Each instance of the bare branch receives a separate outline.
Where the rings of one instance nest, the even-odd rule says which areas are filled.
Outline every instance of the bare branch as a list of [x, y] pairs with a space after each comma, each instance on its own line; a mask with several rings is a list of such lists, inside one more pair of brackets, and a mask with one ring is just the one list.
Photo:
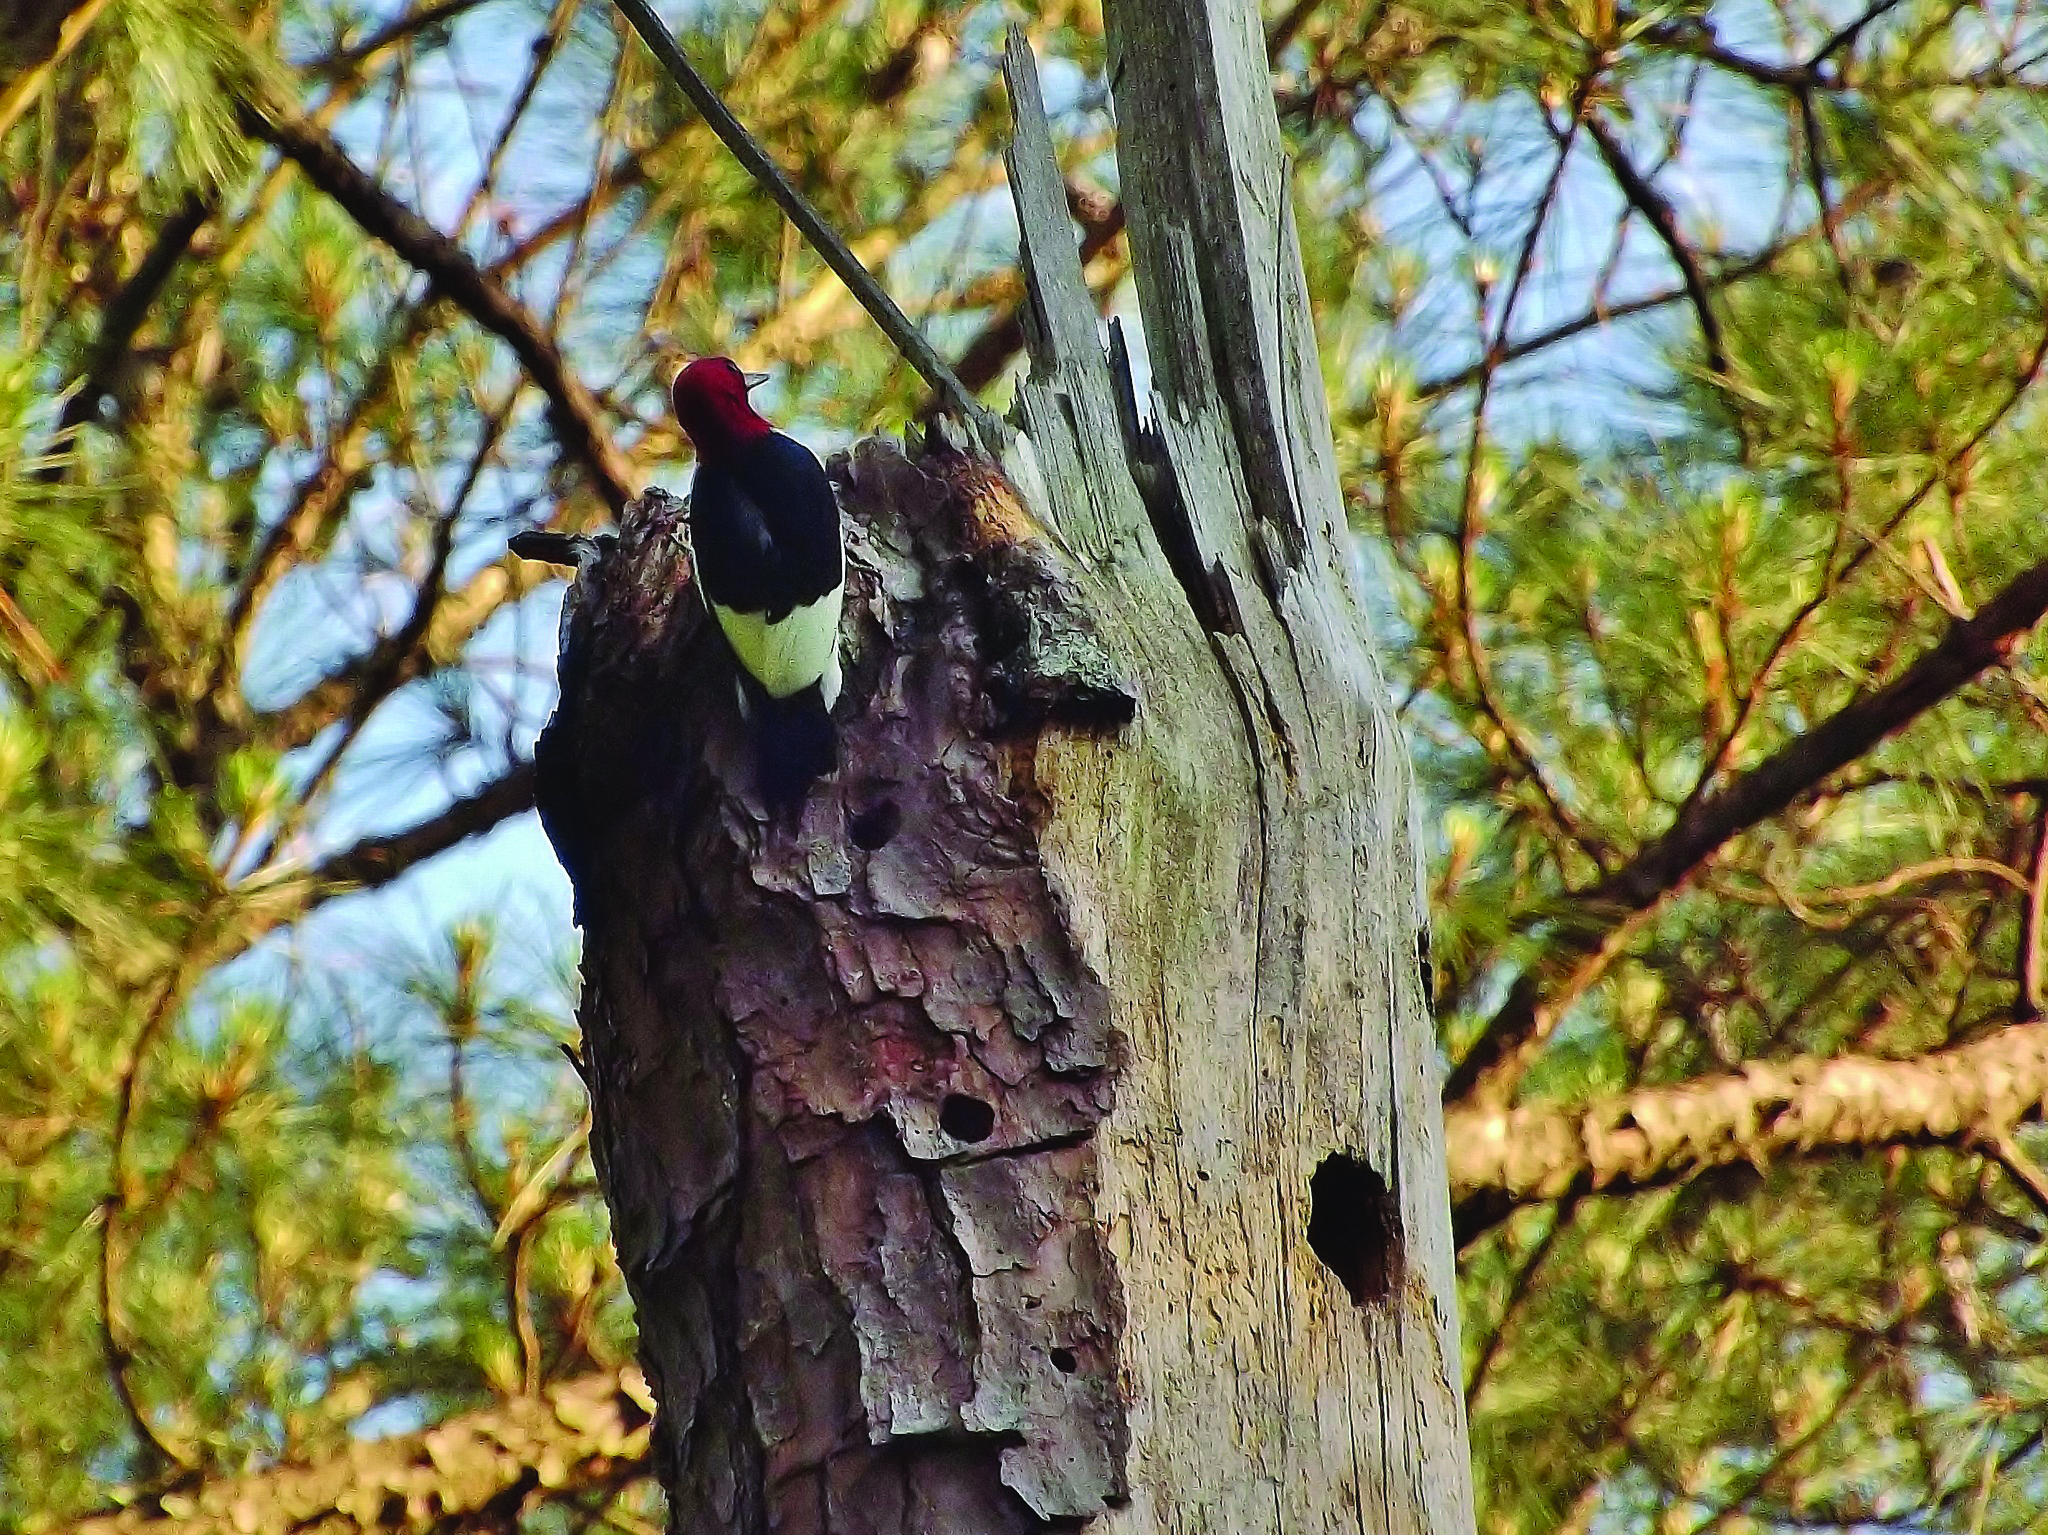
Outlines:
[[530, 761], [521, 762], [476, 791], [457, 800], [440, 813], [399, 832], [364, 839], [324, 859], [312, 872], [323, 883], [372, 887], [388, 883], [417, 864], [534, 807], [534, 767]]
[[1591, 894], [1593, 902], [1614, 901], [1631, 910], [1643, 908], [1675, 887], [1710, 854], [1734, 836], [1782, 810], [1803, 793], [1908, 724], [2006, 656], [2048, 610], [2048, 560], [2025, 570], [1968, 619], [1953, 620], [1941, 640], [1886, 686], [1860, 695], [1836, 714], [1718, 792], [1705, 796], [1692, 812]]
[[1708, 368], [1717, 377], [1726, 375], [1728, 366], [1721, 326], [1713, 310], [1706, 281], [1698, 256], [1683, 238], [1675, 209], [1667, 198], [1635, 167], [1624, 146], [1598, 111], [1587, 113], [1585, 126], [1612, 178], [1632, 206], [1640, 212], [1657, 234], [1678, 267], [1701, 328]]
[[1808, 70], [1816, 70], [1838, 52], [1852, 46], [1865, 29], [1897, 6], [1901, 0], [1878, 0], [1875, 4], [1842, 26], [1815, 51], [1808, 63]]
[[[1614, 321], [1657, 310], [1689, 298], [1688, 288], [1683, 284], [1615, 304], [1598, 303], [1569, 319], [1498, 347], [1490, 363], [1495, 367], [1518, 361]], [[1769, 271], [1783, 257], [1829, 227], [1860, 213], [1878, 198], [1884, 188], [1874, 181], [1851, 190], [1833, 209], [1832, 216], [1774, 242], [1750, 256], [1702, 276], [1710, 294]], [[1490, 362], [1484, 358], [1464, 367], [1421, 382], [1415, 390], [1418, 400], [1433, 400], [1478, 382]]]
[[130, 1210], [142, 1203], [140, 1178], [129, 1165], [130, 1140], [141, 1100], [143, 1071], [152, 1052], [176, 1017], [195, 975], [203, 968], [200, 954], [189, 949], [163, 977], [123, 1062], [109, 1153], [109, 1184], [98, 1206], [97, 1294], [101, 1345], [111, 1384], [152, 1471], [165, 1466], [188, 1470], [194, 1461], [159, 1432], [136, 1392], [131, 1373], [136, 1354], [122, 1318], [119, 1298], [120, 1278], [126, 1254], [123, 1246], [125, 1218]]
[[446, 26], [465, 13], [476, 8], [487, 0], [439, 0], [397, 17], [362, 42], [342, 49], [327, 59], [313, 66], [310, 72], [315, 78], [336, 79], [360, 72], [385, 53], [411, 38], [440, 26]]
[[[1475, 581], [1479, 542], [1484, 529], [1485, 503], [1481, 472], [1490, 396], [1498, 374], [1498, 360], [1542, 236], [1557, 199], [1580, 126], [1592, 116], [1591, 101], [1601, 70], [1598, 63], [1588, 69], [1573, 95], [1569, 120], [1556, 134], [1559, 145], [1548, 183], [1532, 214], [1481, 369], [1466, 452], [1462, 484], [1455, 600], [1459, 640], [1471, 673], [1477, 703], [1497, 729], [1508, 754], [1542, 800], [1552, 824], [1605, 868], [1606, 850], [1572, 812], [1550, 782], [1537, 758], [1534, 740], [1508, 711], [1494, 684], [1491, 665], [1480, 630]], [[1488, 291], [1481, 286], [1476, 303], [1483, 322]]]
[[528, 375], [550, 400], [549, 420], [566, 453], [586, 468], [600, 494], [616, 515], [632, 497], [633, 472], [627, 460], [611, 442], [597, 400], [566, 363], [559, 348], [531, 314], [483, 272], [465, 250], [377, 184], [350, 159], [330, 136], [303, 118], [259, 112], [245, 103], [241, 115], [244, 129], [289, 157], [323, 193], [334, 199], [366, 231], [426, 275], [443, 295], [512, 348]]
[[[174, 270], [215, 208], [212, 197], [191, 191], [163, 225], [133, 275], [116, 291], [103, 310], [99, 330], [85, 358], [84, 368], [60, 415], [57, 434], [60, 443], [97, 416], [134, 341]], [[42, 471], [43, 479], [61, 478], [67, 461], [59, 457]]]
[[666, 26], [644, 0], [615, 0], [641, 39], [743, 167], [771, 197], [867, 311], [892, 344], [930, 388], [946, 397], [951, 408], [975, 429], [989, 453], [998, 453], [1009, 435], [1007, 428], [970, 392], [824, 218], [683, 55]]

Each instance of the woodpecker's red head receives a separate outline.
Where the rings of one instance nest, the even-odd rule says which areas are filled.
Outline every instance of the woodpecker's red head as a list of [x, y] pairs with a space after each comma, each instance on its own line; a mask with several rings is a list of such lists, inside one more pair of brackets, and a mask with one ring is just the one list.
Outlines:
[[672, 385], [672, 403], [679, 424], [702, 457], [713, 459], [728, 455], [773, 431], [772, 425], [753, 409], [748, 399], [748, 390], [766, 379], [766, 375], [747, 375], [729, 357], [713, 356], [693, 360], [678, 373]]

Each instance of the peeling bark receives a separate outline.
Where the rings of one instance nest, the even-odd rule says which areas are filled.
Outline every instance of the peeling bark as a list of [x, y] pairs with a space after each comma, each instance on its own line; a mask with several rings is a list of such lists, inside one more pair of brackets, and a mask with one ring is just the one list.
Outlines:
[[643, 1356], [664, 1415], [656, 1450], [679, 1530], [1022, 1530], [1097, 1513], [1121, 1496], [1124, 1430], [1115, 1387], [1120, 1304], [1093, 1222], [1093, 1132], [1111, 1106], [1113, 1049], [1103, 988], [1077, 954], [1034, 844], [1043, 806], [1031, 782], [1032, 728], [1064, 713], [1113, 720], [1130, 707], [1081, 621], [1058, 613], [1050, 556], [1010, 538], [1019, 513], [998, 479], [948, 452], [917, 462], [872, 442], [832, 467], [853, 529], [848, 603], [852, 626], [840, 777], [811, 798], [798, 824], [767, 822], [733, 701], [730, 663], [686, 591], [679, 502], [653, 491], [629, 509], [620, 550], [577, 605], [592, 651], [570, 786], [589, 843], [571, 858], [587, 923], [582, 1019], [598, 1159], [643, 1329]]

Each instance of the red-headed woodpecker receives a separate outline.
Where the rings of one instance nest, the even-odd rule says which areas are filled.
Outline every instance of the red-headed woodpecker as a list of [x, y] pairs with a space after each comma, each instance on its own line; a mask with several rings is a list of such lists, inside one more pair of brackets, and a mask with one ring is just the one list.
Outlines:
[[839, 512], [833, 491], [818, 459], [804, 445], [777, 431], [749, 404], [748, 389], [762, 380], [723, 357], [707, 357], [683, 367], [671, 387], [674, 413], [699, 455], [690, 500], [691, 538], [698, 584], [739, 665], [742, 706], [754, 724], [760, 789], [772, 809], [798, 802], [813, 780], [837, 766], [831, 710], [839, 691], [838, 629], [843, 595], [844, 561]]

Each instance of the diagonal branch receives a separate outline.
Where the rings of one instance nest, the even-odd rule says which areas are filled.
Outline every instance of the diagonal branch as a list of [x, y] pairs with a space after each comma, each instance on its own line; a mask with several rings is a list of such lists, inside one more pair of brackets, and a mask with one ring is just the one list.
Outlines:
[[362, 42], [344, 47], [315, 65], [310, 72], [317, 78], [335, 80], [362, 72], [377, 62], [381, 55], [414, 37], [448, 25], [488, 0], [437, 0], [398, 16]]
[[355, 1443], [324, 1461], [215, 1479], [70, 1525], [64, 1535], [284, 1535], [314, 1529], [370, 1535], [423, 1535], [440, 1530], [513, 1528], [527, 1502], [621, 1488], [649, 1474], [648, 1443], [653, 1402], [638, 1370], [591, 1374], [407, 1435]]
[[[1489, 367], [1502, 366], [1528, 357], [1615, 321], [1650, 312], [1690, 298], [1684, 283], [1614, 304], [1598, 303], [1572, 317], [1499, 346], [1496, 354], [1420, 382], [1415, 391], [1418, 400], [1431, 401], [1476, 383]], [[1767, 245], [1751, 255], [1703, 274], [1703, 283], [1710, 294], [1768, 272], [1777, 262], [1815, 236], [1865, 210], [1888, 189], [1875, 179], [1850, 189], [1833, 208], [1832, 214]]]
[[1940, 641], [1889, 683], [1858, 695], [1847, 706], [1752, 769], [1687, 806], [1671, 828], [1598, 884], [1572, 896], [1558, 914], [1559, 930], [1541, 966], [1526, 972], [1445, 1081], [1445, 1101], [1455, 1102], [1471, 1091], [1483, 1073], [1517, 1045], [1546, 1034], [1556, 1015], [1546, 996], [1554, 981], [1600, 949], [1608, 934], [1657, 905], [1727, 842], [1775, 815], [2007, 656], [2048, 610], [2048, 560], [2025, 570], [1970, 618], [1954, 620]]
[[[133, 275], [114, 293], [104, 309], [98, 333], [86, 355], [80, 379], [63, 406], [57, 433], [60, 442], [96, 417], [136, 337], [177, 266], [214, 210], [214, 197], [191, 191], [164, 223]], [[62, 475], [64, 461], [59, 459], [45, 475]]]
[[1593, 901], [1614, 900], [1638, 910], [1661, 898], [1727, 840], [1787, 807], [1793, 800], [1932, 708], [1987, 668], [2005, 659], [2048, 610], [2048, 559], [2025, 570], [1970, 617], [1953, 621], [1939, 642], [1884, 687], [1859, 695], [1834, 715], [1716, 793], [1703, 798], [1689, 814], [1593, 893]]
[[303, 118], [261, 112], [245, 103], [240, 112], [245, 132], [273, 146], [300, 167], [313, 184], [342, 207], [367, 232], [428, 277], [441, 294], [510, 346], [528, 375], [550, 400], [550, 422], [566, 453], [586, 468], [601, 496], [616, 515], [632, 497], [633, 472], [626, 458], [611, 442], [596, 398], [569, 367], [557, 345], [529, 312], [481, 270], [463, 248], [384, 189], [356, 165], [330, 136]]
[[1445, 1120], [1455, 1225], [1461, 1245], [1483, 1234], [1520, 1203], [1597, 1192], [1630, 1192], [1674, 1183], [1713, 1169], [1814, 1152], [1982, 1142], [1993, 1147], [2017, 1124], [2041, 1117], [2048, 1102], [2048, 1023], [2017, 1023], [1967, 1044], [1903, 1060], [1857, 1055], [1751, 1063], [1736, 1073], [1616, 1094], [1581, 1107], [1542, 1104], [1508, 1110], [1451, 1109]]
[[1630, 204], [1640, 212], [1658, 236], [1679, 269], [1687, 296], [1693, 305], [1702, 333], [1708, 367], [1715, 377], [1726, 376], [1728, 365], [1721, 327], [1713, 308], [1699, 257], [1685, 241], [1674, 206], [1635, 165], [1609, 123], [1596, 111], [1587, 113], [1585, 126], [1609, 173]]
[[522, 761], [469, 795], [459, 798], [439, 813], [398, 832], [366, 838], [323, 859], [311, 872], [320, 882], [373, 887], [388, 883], [415, 866], [534, 807], [535, 770], [531, 761]]

